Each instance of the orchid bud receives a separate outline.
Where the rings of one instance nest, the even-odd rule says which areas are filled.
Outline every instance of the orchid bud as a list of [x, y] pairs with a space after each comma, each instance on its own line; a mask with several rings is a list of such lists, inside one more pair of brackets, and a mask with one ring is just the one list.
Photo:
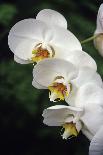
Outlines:
[[94, 40], [94, 45], [96, 49], [97, 49], [101, 56], [103, 56], [103, 33], [102, 33], [98, 34], [98, 35]]
[[97, 25], [96, 30], [94, 34], [97, 35], [94, 40], [94, 45], [96, 49], [97, 49], [101, 56], [103, 56], [103, 4], [101, 4], [98, 11], [97, 18]]

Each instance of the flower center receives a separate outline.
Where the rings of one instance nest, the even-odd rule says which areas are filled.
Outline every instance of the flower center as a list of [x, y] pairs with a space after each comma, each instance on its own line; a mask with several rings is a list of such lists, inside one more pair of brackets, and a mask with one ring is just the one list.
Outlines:
[[37, 62], [42, 60], [46, 58], [50, 58], [54, 57], [55, 53], [54, 49], [53, 49], [50, 45], [48, 50], [47, 48], [49, 47], [45, 48], [47, 47], [43, 48], [45, 47], [42, 47], [42, 43], [40, 43], [36, 45], [35, 48], [36, 49], [33, 49], [32, 53], [33, 57], [32, 55], [31, 59], [33, 62]]
[[[68, 91], [67, 87], [63, 82], [64, 78], [61, 76], [59, 76], [55, 78], [54, 82], [50, 85], [48, 87], [49, 91], [50, 89], [50, 94], [49, 95], [50, 101], [56, 102], [57, 101], [64, 100], [66, 96], [67, 97], [68, 97], [71, 90], [71, 85], [72, 84], [68, 83], [68, 87], [70, 88]], [[61, 79], [63, 80], [60, 80]]]
[[78, 134], [78, 132], [76, 128], [75, 123], [71, 122], [70, 123], [66, 123], [63, 125], [64, 131], [63, 136], [62, 134], [63, 139], [66, 139], [71, 136], [75, 136], [75, 138]]

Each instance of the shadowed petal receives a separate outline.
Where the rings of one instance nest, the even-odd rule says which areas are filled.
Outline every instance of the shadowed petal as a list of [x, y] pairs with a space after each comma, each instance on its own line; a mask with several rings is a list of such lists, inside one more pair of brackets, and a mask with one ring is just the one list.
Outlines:
[[93, 138], [90, 144], [89, 151], [89, 155], [102, 155], [103, 153], [103, 124], [99, 130], [98, 130], [96, 134]]

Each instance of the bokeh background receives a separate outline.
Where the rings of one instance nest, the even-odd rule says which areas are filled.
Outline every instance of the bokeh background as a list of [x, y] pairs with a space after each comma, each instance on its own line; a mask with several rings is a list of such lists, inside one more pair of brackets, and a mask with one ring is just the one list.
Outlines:
[[[88, 155], [89, 142], [87, 138], [81, 133], [80, 133], [78, 137], [66, 141], [61, 139], [61, 128], [55, 127], [50, 127], [46, 126], [42, 123], [43, 119], [41, 114], [44, 108], [53, 105], [48, 98], [48, 90], [38, 90], [34, 88], [31, 84], [32, 80], [32, 71], [33, 67], [31, 64], [27, 65], [21, 65], [16, 63], [13, 59], [13, 55], [8, 46], [8, 33], [11, 27], [17, 22], [25, 18], [34, 18], [41, 9], [48, 8], [56, 10], [63, 14], [66, 18], [68, 22], [68, 28], [77, 36], [79, 40], [83, 40], [88, 37], [93, 35], [96, 25], [96, 18], [98, 9], [102, 1], [98, 0], [85, 0], [87, 1], [79, 0], [11, 0], [0, 0], [0, 78], [0, 113], [0, 155], [42, 155], [40, 154], [48, 155]], [[91, 42], [83, 45], [83, 49], [93, 57], [97, 63], [98, 67], [98, 71], [103, 78], [103, 59], [98, 53], [95, 49], [92, 42]], [[62, 105], [62, 102], [58, 103]]]

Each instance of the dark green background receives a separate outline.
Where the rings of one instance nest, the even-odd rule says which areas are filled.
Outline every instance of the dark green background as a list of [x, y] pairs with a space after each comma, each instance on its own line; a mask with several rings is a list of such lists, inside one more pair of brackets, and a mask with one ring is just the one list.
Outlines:
[[[36, 0], [11, 0], [13, 1], [2, 0], [0, 3], [0, 75], [1, 79], [0, 90], [0, 155], [37, 155], [41, 154], [48, 155], [88, 155], [89, 142], [85, 136], [80, 133], [78, 137], [66, 141], [61, 139], [60, 132], [61, 128], [53, 127], [49, 127], [45, 126], [42, 122], [43, 119], [41, 115], [44, 108], [54, 105], [48, 99], [48, 90], [37, 90], [31, 85], [32, 79], [32, 71], [33, 67], [31, 64], [27, 65], [21, 65], [16, 63], [13, 59], [13, 55], [8, 46], [8, 41], [7, 39], [10, 28], [17, 22], [25, 18], [34, 18], [41, 9], [48, 8], [56, 10], [63, 14], [66, 18], [68, 22], [68, 28], [77, 36], [79, 40], [83, 40], [88, 37], [92, 35], [95, 29], [96, 25], [96, 18], [98, 9], [102, 1], [98, 0], [64, 0]], [[98, 71], [103, 78], [103, 59], [98, 53], [95, 49], [92, 42], [91, 42], [83, 45], [83, 49], [87, 52], [96, 60], [98, 67]]]

